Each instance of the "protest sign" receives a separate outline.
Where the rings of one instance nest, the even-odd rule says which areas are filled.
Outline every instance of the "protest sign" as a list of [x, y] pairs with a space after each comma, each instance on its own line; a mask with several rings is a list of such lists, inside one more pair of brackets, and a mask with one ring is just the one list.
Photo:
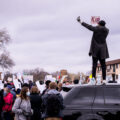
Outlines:
[[3, 89], [4, 87], [4, 83], [3, 85], [2, 80], [0, 80], [0, 89]]
[[36, 83], [37, 87], [40, 91], [41, 94], [43, 92], [45, 88], [45, 84], [41, 85], [40, 84], [38, 80]]
[[18, 78], [17, 80], [13, 74], [13, 82], [16, 89], [21, 89], [21, 84], [18, 80]]
[[32, 81], [33, 83], [33, 75], [23, 75], [24, 83], [29, 83], [29, 81]]
[[98, 24], [98, 23], [100, 20], [100, 16], [92, 16], [91, 19], [91, 24]]
[[50, 80], [51, 82], [52, 78], [52, 75], [46, 75], [45, 77], [45, 81]]

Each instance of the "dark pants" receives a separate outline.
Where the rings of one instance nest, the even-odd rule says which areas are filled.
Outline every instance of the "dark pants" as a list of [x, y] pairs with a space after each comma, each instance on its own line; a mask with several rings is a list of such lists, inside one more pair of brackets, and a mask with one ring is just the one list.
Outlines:
[[102, 69], [102, 76], [104, 81], [106, 78], [106, 68], [105, 59], [101, 59], [94, 57], [92, 57], [92, 63], [93, 61], [92, 66], [92, 74], [95, 79], [96, 77], [96, 70], [98, 61], [100, 61], [100, 62]]

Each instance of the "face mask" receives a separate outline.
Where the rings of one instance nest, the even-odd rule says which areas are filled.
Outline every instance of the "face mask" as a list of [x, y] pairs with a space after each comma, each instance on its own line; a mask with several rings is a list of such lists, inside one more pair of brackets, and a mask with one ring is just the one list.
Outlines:
[[5, 92], [4, 90], [3, 96], [6, 96], [7, 94], [6, 90]]
[[30, 96], [30, 92], [29, 91], [25, 94], [28, 96]]

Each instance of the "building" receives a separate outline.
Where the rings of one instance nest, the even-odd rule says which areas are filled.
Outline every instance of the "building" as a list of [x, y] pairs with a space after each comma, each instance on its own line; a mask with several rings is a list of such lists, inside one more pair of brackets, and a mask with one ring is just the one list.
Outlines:
[[60, 75], [61, 77], [65, 75], [69, 75], [68, 74], [67, 70], [63, 69], [60, 71]]
[[[111, 76], [112, 78], [112, 80], [118, 80], [120, 75], [120, 59], [116, 59], [118, 60], [107, 61], [106, 64], [106, 76]], [[97, 77], [99, 75], [102, 75], [102, 71], [101, 66], [99, 63], [97, 67], [96, 73]]]

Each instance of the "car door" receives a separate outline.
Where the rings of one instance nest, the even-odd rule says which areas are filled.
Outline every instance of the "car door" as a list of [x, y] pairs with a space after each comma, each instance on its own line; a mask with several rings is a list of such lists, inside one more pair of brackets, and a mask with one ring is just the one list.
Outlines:
[[95, 91], [95, 96], [94, 101], [92, 107], [93, 114], [95, 114], [99, 115], [100, 112], [104, 111], [104, 101], [105, 103], [104, 94], [104, 87], [102, 86], [96, 86], [95, 90], [96, 92]]
[[73, 88], [64, 99], [64, 103], [66, 107], [64, 111], [64, 114], [68, 114], [70, 115], [78, 113], [84, 115], [84, 114], [88, 114], [91, 113], [91, 108], [94, 98], [95, 93], [94, 86], [82, 86], [74, 88]]
[[118, 85], [110, 85], [109, 87], [109, 85], [105, 87], [104, 90], [105, 105], [105, 109], [107, 109], [111, 112], [114, 112], [115, 113], [120, 110], [120, 86]]
[[120, 111], [120, 86], [116, 85], [103, 85], [105, 86], [101, 86], [97, 88], [96, 96], [93, 106], [93, 110], [94, 114], [96, 114], [101, 116], [105, 119], [103, 120], [116, 120], [116, 116], [118, 116], [117, 112]]

